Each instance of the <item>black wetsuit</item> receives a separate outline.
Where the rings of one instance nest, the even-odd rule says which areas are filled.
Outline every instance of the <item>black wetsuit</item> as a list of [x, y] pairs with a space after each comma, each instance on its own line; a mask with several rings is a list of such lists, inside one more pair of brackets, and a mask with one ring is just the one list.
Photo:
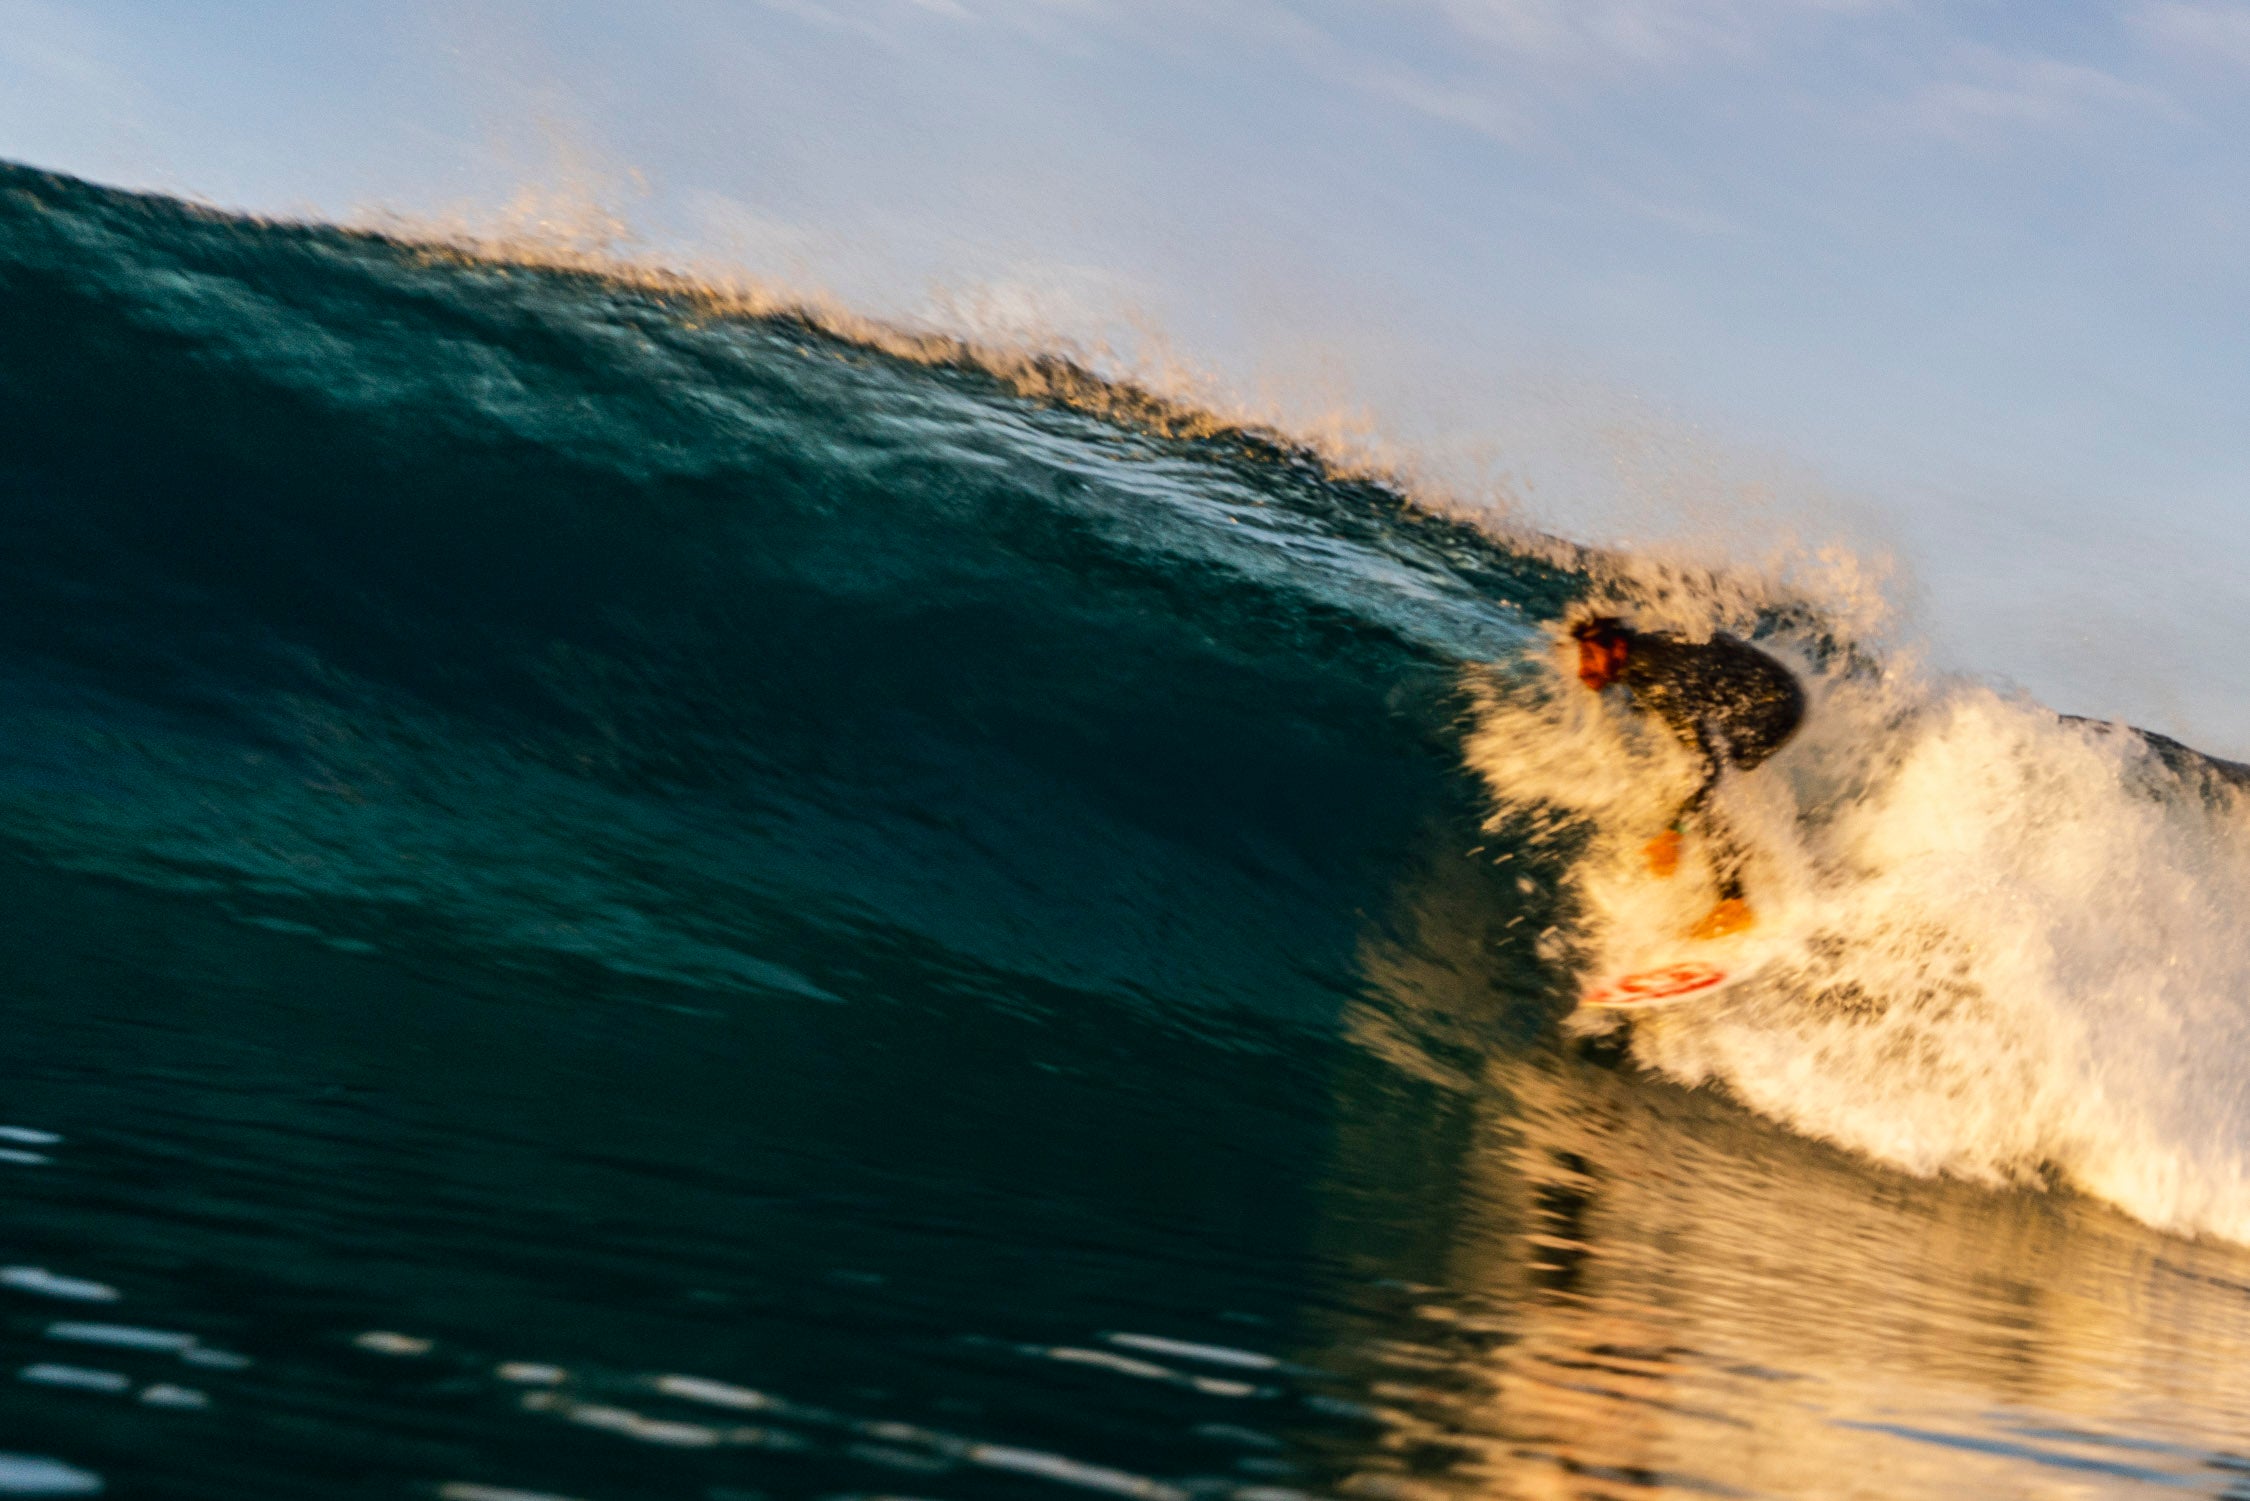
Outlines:
[[1708, 838], [1723, 897], [1740, 896], [1740, 854], [1707, 805], [1710, 794], [1728, 765], [1747, 769], [1763, 762], [1784, 744], [1802, 720], [1806, 698], [1795, 676], [1780, 662], [1730, 635], [1716, 634], [1707, 642], [1691, 642], [1671, 635], [1625, 631], [1626, 654], [1618, 680], [1630, 692], [1635, 707], [1658, 716], [1677, 737], [1700, 754], [1704, 768], [1698, 786], [1674, 818], [1674, 828], [1696, 821]]

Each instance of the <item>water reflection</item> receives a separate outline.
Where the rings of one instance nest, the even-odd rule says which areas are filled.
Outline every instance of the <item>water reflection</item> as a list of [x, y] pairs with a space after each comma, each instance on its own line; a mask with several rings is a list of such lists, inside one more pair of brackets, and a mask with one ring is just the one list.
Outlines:
[[17, 1165], [0, 1288], [0, 1494], [322, 1495], [757, 1501], [908, 1495], [938, 1501], [1266, 1501], [1745, 1495], [2244, 1495], [2250, 1255], [2168, 1239], [2077, 1199], [1900, 1179], [1562, 1041], [1511, 909], [1465, 861], [1368, 938], [1344, 1036], [1275, 1030], [1234, 1051], [1146, 1026], [1090, 997], [1020, 1016], [977, 1005], [765, 1007], [718, 1019], [340, 954], [292, 935], [243, 932], [187, 905], [147, 899], [117, 928], [96, 928], [70, 902], [125, 903], [114, 890], [19, 885], [13, 920], [104, 945], [113, 979], [89, 990], [86, 952], [20, 968], [15, 1113], [50, 1130], [43, 1165]]
[[[1687, 1092], [1636, 1071], [1616, 1047], [1573, 1044], [1551, 1029], [1541, 1045], [1489, 1051], [1474, 1075], [1455, 1058], [1461, 1030], [1521, 986], [1494, 977], [1491, 918], [1447, 875], [1362, 955], [1371, 984], [1348, 1026], [1365, 1051], [1444, 1094], [1414, 1108], [1348, 1074], [1340, 1088], [1328, 1234], [1342, 1246], [1386, 1180], [1445, 1194], [1416, 1225], [1425, 1238], [1390, 1253], [1422, 1269], [1415, 1284], [1366, 1288], [1301, 1358], [1350, 1377], [1380, 1412], [1381, 1435], [1335, 1482], [1353, 1495], [1477, 1494], [1494, 1496], [1966, 1494], [2035, 1497], [2120, 1493], [2146, 1487], [2250, 1495], [2236, 1452], [2250, 1391], [2250, 1254], [2157, 1234], [2087, 1199], [1906, 1178], [1781, 1131], [1707, 1091]], [[1428, 1162], [1431, 1141], [1449, 1142], [1450, 1162]]]

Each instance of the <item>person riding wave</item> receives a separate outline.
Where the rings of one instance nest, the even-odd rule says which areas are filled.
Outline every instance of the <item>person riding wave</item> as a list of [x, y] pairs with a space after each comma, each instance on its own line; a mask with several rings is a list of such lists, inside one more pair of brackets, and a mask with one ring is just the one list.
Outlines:
[[1756, 921], [1741, 885], [1742, 853], [1712, 803], [1712, 793], [1728, 767], [1747, 770], [1764, 762], [1788, 740], [1804, 718], [1805, 694], [1796, 677], [1780, 661], [1731, 636], [1719, 633], [1700, 643], [1669, 633], [1633, 630], [1615, 616], [1591, 616], [1569, 629], [1578, 646], [1579, 682], [1596, 693], [1622, 687], [1634, 711], [1654, 715], [1702, 760], [1698, 786], [1644, 852], [1653, 873], [1665, 878], [1676, 872], [1683, 834], [1693, 830], [1706, 842], [1718, 884], [1718, 906], [1690, 931], [1694, 938], [1716, 938], [1748, 929]]

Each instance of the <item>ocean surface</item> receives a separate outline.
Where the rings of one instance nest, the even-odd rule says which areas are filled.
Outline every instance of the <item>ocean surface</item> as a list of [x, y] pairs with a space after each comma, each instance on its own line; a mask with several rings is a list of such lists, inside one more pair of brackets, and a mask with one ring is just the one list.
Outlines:
[[[681, 281], [220, 214], [0, 166], [0, 1495], [982, 1501], [1443, 1501], [1447, 1498], [2250, 1496], [2250, 828], [2230, 784], [2142, 740], [1886, 654], [1829, 601], [1480, 522], [1320, 456], [1062, 364], [737, 303]], [[1652, 883], [1631, 858], [1686, 775], [1677, 752], [1557, 673], [1554, 621], [1602, 602], [1660, 624], [1750, 633], [1811, 685], [1806, 733], [1722, 798], [1751, 848], [1757, 980], [1717, 1002], [1599, 1032], [1569, 1018], [1588, 974], [1659, 951], [1710, 896], [1704, 871]]]

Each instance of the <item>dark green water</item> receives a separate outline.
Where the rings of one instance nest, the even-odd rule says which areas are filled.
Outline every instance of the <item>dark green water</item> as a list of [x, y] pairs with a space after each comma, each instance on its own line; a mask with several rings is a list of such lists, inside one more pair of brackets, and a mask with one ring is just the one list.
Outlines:
[[7, 1022], [0, 1240], [0, 1493], [184, 1497], [1130, 1497], [1145, 1501], [1494, 1496], [2250, 1494], [2250, 1256], [2153, 1232], [2077, 1197], [1906, 1178], [1800, 1138], [1558, 1031], [1576, 980], [1531, 941], [1570, 917], [1569, 845], [1484, 833], [1492, 795], [1462, 769], [1466, 665], [1521, 660], [1578, 580], [1257, 439], [1169, 439], [1013, 394], [979, 370], [890, 359], [790, 320], [737, 318], [601, 279], [466, 263], [334, 231], [249, 225], [11, 168], [0, 173], [0, 1000]]

